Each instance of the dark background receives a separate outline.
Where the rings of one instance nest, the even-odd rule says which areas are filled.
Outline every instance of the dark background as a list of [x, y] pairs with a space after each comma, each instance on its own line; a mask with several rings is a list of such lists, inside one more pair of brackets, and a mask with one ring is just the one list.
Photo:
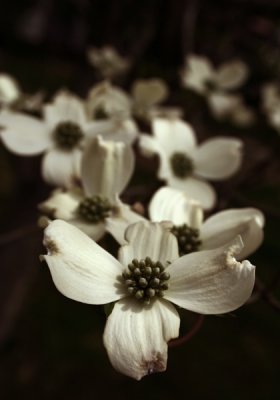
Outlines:
[[[31, 93], [43, 88], [48, 100], [60, 87], [66, 87], [84, 96], [98, 77], [87, 61], [86, 52], [89, 46], [113, 45], [123, 55], [133, 59], [132, 67], [121, 83], [128, 90], [136, 77], [163, 77], [171, 88], [168, 104], [182, 106], [186, 117], [195, 127], [199, 140], [215, 135], [228, 135], [243, 138], [245, 145], [243, 168], [235, 177], [216, 186], [220, 198], [217, 208], [254, 206], [259, 208], [266, 214], [265, 243], [250, 259], [257, 267], [257, 290], [265, 284], [265, 290], [254, 292], [259, 300], [223, 317], [208, 316], [201, 329], [185, 346], [169, 349], [168, 372], [144, 378], [140, 383], [119, 374], [111, 367], [102, 344], [102, 335], [105, 319], [102, 308], [77, 303], [62, 296], [54, 287], [47, 266], [38, 261], [39, 254], [45, 252], [41, 245], [42, 233], [36, 227], [38, 201], [46, 199], [51, 188], [42, 183], [40, 173], [40, 157], [21, 158], [9, 153], [1, 144], [0, 153], [0, 399], [94, 399], [113, 397], [119, 399], [171, 399], [175, 398], [202, 399], [279, 399], [279, 350], [280, 306], [276, 299], [280, 294], [279, 225], [280, 176], [279, 171], [279, 134], [268, 126], [260, 107], [260, 88], [263, 82], [280, 79], [280, 1], [262, 0], [195, 1], [125, 0], [112, 1], [60, 0], [21, 1], [21, 3], [3, 2], [0, 17], [0, 72], [10, 73], [18, 80], [25, 91]], [[250, 128], [241, 128], [213, 120], [203, 99], [181, 87], [178, 72], [183, 63], [184, 56], [191, 52], [205, 54], [216, 64], [238, 57], [247, 62], [252, 72], [244, 90], [245, 99], [256, 111], [258, 116], [256, 124]], [[132, 202], [142, 199], [146, 204], [152, 194], [149, 188], [158, 185], [152, 166], [138, 156], [138, 172], [125, 196], [127, 201]], [[191, 313], [185, 312], [182, 316], [182, 333], [188, 332], [196, 318]], [[112, 240], [107, 238], [104, 246], [111, 246]]]

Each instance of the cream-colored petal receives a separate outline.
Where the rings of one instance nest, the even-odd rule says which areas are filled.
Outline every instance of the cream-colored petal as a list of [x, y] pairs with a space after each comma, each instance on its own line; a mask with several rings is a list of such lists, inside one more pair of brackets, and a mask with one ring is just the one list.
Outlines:
[[52, 102], [44, 106], [44, 112], [45, 120], [51, 130], [59, 123], [69, 121], [73, 122], [77, 124], [82, 128], [86, 125], [86, 115], [85, 111], [84, 104], [77, 96], [65, 91], [60, 91], [55, 97]]
[[168, 179], [168, 184], [169, 186], [182, 191], [185, 192], [188, 197], [194, 200], [200, 204], [203, 209], [211, 209], [215, 205], [216, 199], [216, 194], [212, 186], [208, 183], [202, 180], [193, 177], [189, 177], [185, 179], [175, 178], [177, 177], [171, 176], [173, 177]]
[[213, 249], [221, 246], [233, 240], [237, 235], [241, 235], [244, 247], [238, 255], [238, 259], [243, 259], [253, 252], [259, 247], [263, 240], [264, 216], [261, 211], [253, 208], [245, 208], [241, 209], [232, 209], [219, 212], [207, 219], [201, 228], [202, 249]]
[[82, 159], [82, 181], [86, 194], [90, 196], [99, 194], [108, 198], [109, 200], [114, 201], [116, 194], [120, 194], [128, 184], [134, 170], [135, 160], [134, 152], [130, 146], [120, 142], [104, 141], [99, 135], [97, 138], [93, 138], [88, 144], [84, 152]]
[[54, 282], [58, 290], [66, 296], [74, 300], [90, 304], [103, 304], [118, 300], [124, 296], [118, 282], [118, 277], [121, 275], [123, 267], [118, 261], [81, 231], [72, 225], [61, 220], [55, 220], [49, 224], [45, 231], [44, 240], [44, 244], [48, 250], [48, 254], [43, 256], [49, 267]]
[[116, 240], [120, 245], [126, 244], [125, 236], [125, 232], [128, 226], [137, 222], [141, 221], [145, 221], [145, 218], [140, 215], [132, 210], [130, 206], [123, 204], [120, 200], [117, 203], [117, 212], [110, 217], [106, 219], [106, 229]]
[[234, 255], [239, 253], [243, 247], [241, 238], [237, 237], [234, 241], [224, 246], [214, 250], [207, 250], [188, 254], [173, 262], [166, 270], [170, 273], [169, 288], [165, 293], [164, 297], [179, 306], [189, 310], [203, 314], [219, 314], [233, 311], [245, 303], [251, 295], [253, 289], [255, 278], [255, 267], [249, 261], [237, 262]]
[[42, 174], [45, 181], [52, 185], [64, 187], [70, 187], [74, 185], [76, 181], [80, 178], [80, 170], [81, 158], [82, 154], [80, 149], [75, 149], [71, 151], [64, 151], [54, 148], [44, 155], [42, 166]]
[[178, 119], [169, 119], [155, 118], [152, 122], [153, 134], [157, 141], [159, 146], [164, 149], [167, 155], [171, 155], [175, 152], [181, 152], [189, 154], [195, 149], [196, 145], [196, 138], [192, 126], [182, 120]]
[[119, 250], [119, 259], [122, 265], [127, 266], [133, 259], [142, 260], [149, 256], [153, 262], [160, 261], [165, 266], [170, 262], [178, 258], [178, 247], [177, 240], [174, 235], [170, 233], [168, 228], [169, 228], [173, 225], [167, 222], [163, 223], [152, 223], [148, 221], [142, 221], [131, 225], [129, 225], [125, 233], [125, 239], [127, 243], [122, 246]]
[[104, 140], [111, 141], [117, 141], [122, 142], [128, 144], [132, 144], [136, 139], [139, 133], [138, 128], [134, 121], [131, 119], [123, 119], [111, 118], [98, 121], [92, 121], [87, 124], [86, 131], [86, 135], [89, 137], [94, 137], [98, 135], [102, 136]]
[[166, 84], [163, 80], [156, 78], [146, 79], [145, 80], [141, 79], [135, 81], [132, 87], [132, 94], [134, 102], [134, 110], [144, 111], [157, 104], [163, 101], [167, 98], [168, 94], [168, 88]]
[[241, 140], [235, 138], [219, 137], [206, 140], [196, 151], [193, 156], [193, 160], [195, 168], [195, 173], [203, 178], [215, 180], [222, 180], [228, 178], [238, 171], [241, 166], [243, 153], [243, 144]]
[[184, 70], [182, 72], [181, 76], [183, 85], [199, 93], [205, 93], [207, 89], [205, 83], [208, 81], [213, 81], [214, 71], [213, 67], [211, 63], [206, 57], [194, 55], [191, 55], [187, 57]]
[[246, 64], [240, 60], [235, 60], [222, 64], [216, 71], [214, 80], [218, 87], [222, 89], [228, 90], [237, 88], [241, 86], [248, 78], [249, 72], [248, 68]]
[[72, 224], [83, 232], [92, 239], [97, 242], [105, 235], [106, 230], [106, 226], [104, 221], [97, 223], [96, 224], [85, 220], [80, 217], [80, 216], [76, 215], [74, 218], [69, 221]]
[[52, 145], [52, 142], [49, 133], [45, 124], [36, 118], [19, 113], [12, 112], [3, 110], [0, 114], [0, 128], [1, 126], [0, 132], [1, 138], [5, 146], [12, 152], [23, 156], [36, 155], [42, 153]]
[[243, 100], [241, 96], [234, 94], [230, 94], [222, 92], [214, 91], [209, 94], [207, 98], [209, 106], [211, 110], [213, 115], [218, 119], [230, 119], [232, 115], [235, 111], [239, 107]]
[[174, 306], [163, 300], [157, 300], [148, 307], [127, 298], [115, 304], [114, 308], [107, 321], [104, 333], [104, 344], [113, 367], [120, 372], [137, 380], [139, 380], [145, 376], [153, 373], [165, 371], [167, 362], [167, 343], [170, 339], [178, 337], [179, 333], [180, 318]]
[[75, 216], [75, 212], [78, 206], [78, 205], [82, 198], [81, 193], [78, 194], [78, 192], [73, 190], [71, 191], [64, 191], [61, 189], [57, 189], [52, 192], [50, 197], [46, 200], [38, 205], [39, 210], [48, 215], [50, 215], [54, 218], [57, 218], [65, 220], [71, 220]]
[[0, 104], [7, 105], [9, 105], [18, 100], [21, 95], [21, 91], [18, 84], [13, 77], [7, 74], [0, 74]]
[[184, 192], [168, 187], [162, 187], [153, 196], [149, 205], [149, 213], [151, 220], [156, 222], [165, 221], [171, 221], [175, 225], [179, 225], [186, 224], [194, 228], [200, 228], [202, 222], [203, 216], [203, 212], [201, 206], [196, 202], [187, 196]]

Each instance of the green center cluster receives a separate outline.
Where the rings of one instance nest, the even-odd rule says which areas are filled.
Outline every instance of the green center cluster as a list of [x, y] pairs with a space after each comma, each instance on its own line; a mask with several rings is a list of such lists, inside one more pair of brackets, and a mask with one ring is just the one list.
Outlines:
[[66, 121], [58, 124], [54, 130], [53, 134], [54, 138], [54, 139], [59, 147], [65, 149], [69, 150], [75, 147], [80, 141], [83, 138], [84, 134], [82, 130], [79, 125], [71, 121]]
[[201, 245], [201, 241], [199, 237], [199, 230], [190, 227], [186, 224], [182, 224], [184, 225], [177, 226], [173, 226], [171, 230], [171, 231], [176, 237], [178, 242], [179, 252], [180, 256], [194, 252], [199, 250], [199, 248]]
[[173, 172], [176, 177], [181, 178], [185, 178], [193, 173], [193, 164], [192, 160], [188, 157], [187, 157], [185, 153], [177, 152], [176, 152], [171, 156], [170, 161], [171, 167]]
[[169, 280], [170, 276], [168, 272], [164, 271], [164, 267], [160, 261], [154, 262], [148, 257], [144, 259], [139, 261], [135, 259], [129, 264], [127, 269], [122, 275], [126, 285], [128, 293], [138, 300], [146, 304], [150, 304], [151, 299], [155, 297], [163, 297], [164, 291], [168, 289], [168, 285], [166, 282]]
[[91, 197], [88, 197], [81, 201], [78, 208], [78, 212], [81, 217], [85, 220], [89, 222], [96, 223], [103, 221], [109, 216], [112, 210], [112, 206], [108, 199], [99, 195]]

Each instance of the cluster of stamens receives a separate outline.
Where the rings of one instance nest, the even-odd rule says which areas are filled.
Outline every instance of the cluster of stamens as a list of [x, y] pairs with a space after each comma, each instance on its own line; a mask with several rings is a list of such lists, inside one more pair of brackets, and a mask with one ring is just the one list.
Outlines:
[[54, 139], [59, 147], [63, 148], [68, 150], [74, 148], [80, 141], [83, 138], [84, 134], [82, 130], [79, 125], [71, 121], [65, 121], [60, 123], [55, 127], [53, 134], [54, 138]]
[[185, 224], [178, 226], [173, 226], [171, 230], [171, 231], [176, 237], [178, 242], [179, 252], [180, 256], [194, 252], [199, 250], [200, 244], [201, 246], [201, 241], [199, 237], [199, 231], [200, 230], [189, 227], [187, 224]]
[[169, 273], [165, 271], [163, 266], [161, 262], [153, 262], [148, 256], [144, 259], [139, 261], [135, 259], [129, 264], [127, 269], [122, 275], [126, 285], [128, 293], [136, 299], [146, 304], [150, 304], [151, 299], [155, 297], [163, 297], [164, 291], [168, 289], [168, 284], [166, 283], [170, 277]]
[[176, 152], [171, 156], [170, 161], [171, 167], [174, 174], [176, 176], [179, 178], [185, 178], [193, 173], [193, 164], [192, 160], [183, 153], [179, 152]]
[[96, 223], [103, 221], [110, 215], [112, 210], [112, 206], [107, 198], [97, 195], [98, 196], [88, 197], [81, 201], [78, 208], [78, 214], [84, 219], [89, 222]]

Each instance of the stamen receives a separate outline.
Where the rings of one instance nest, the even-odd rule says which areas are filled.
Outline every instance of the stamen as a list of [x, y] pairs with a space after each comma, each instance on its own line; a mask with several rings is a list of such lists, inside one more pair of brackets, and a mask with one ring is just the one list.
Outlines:
[[176, 176], [179, 178], [185, 178], [193, 173], [193, 163], [191, 159], [184, 153], [178, 152], [176, 152], [171, 156], [170, 161], [171, 167], [174, 174]]
[[171, 231], [176, 237], [178, 242], [179, 252], [180, 256], [194, 252], [199, 250], [199, 246], [200, 247], [202, 242], [199, 238], [199, 230], [190, 227], [186, 224], [182, 224], [184, 225], [177, 226], [173, 226], [171, 230]]
[[135, 259], [128, 265], [127, 270], [123, 272], [122, 276], [125, 284], [127, 288], [127, 292], [132, 296], [145, 304], [150, 304], [151, 299], [155, 297], [163, 297], [164, 291], [168, 289], [167, 281], [169, 280], [170, 276], [168, 272], [164, 271], [164, 268], [161, 262], [153, 262], [148, 256], [144, 259], [139, 261]]
[[103, 221], [110, 215], [112, 210], [112, 206], [107, 198], [100, 196], [94, 196], [90, 198], [88, 197], [81, 201], [78, 208], [78, 212], [80, 216], [84, 219], [89, 222], [96, 223]]
[[55, 128], [53, 134], [54, 139], [59, 147], [63, 148], [64, 149], [71, 149], [75, 147], [80, 141], [83, 138], [84, 134], [82, 130], [79, 125], [74, 122], [70, 121], [66, 121], [58, 124]]

